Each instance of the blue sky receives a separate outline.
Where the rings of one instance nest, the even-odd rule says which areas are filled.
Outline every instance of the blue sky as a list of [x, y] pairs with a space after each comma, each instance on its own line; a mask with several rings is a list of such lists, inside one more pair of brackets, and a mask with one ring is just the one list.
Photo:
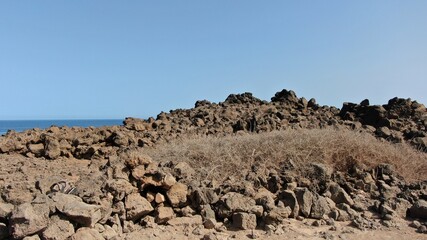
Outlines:
[[0, 1], [0, 119], [124, 118], [128, 116], [145, 117], [176, 108], [191, 108], [196, 100], [206, 99], [215, 102], [223, 101], [230, 93], [250, 92], [262, 99], [269, 100], [278, 90], [293, 89], [299, 97], [315, 98], [319, 104], [341, 107], [344, 101], [359, 102], [367, 97], [373, 104], [383, 104], [395, 96], [414, 99], [427, 105], [427, 1], [304, 1], [252, 1], [248, 0], [182, 1]]

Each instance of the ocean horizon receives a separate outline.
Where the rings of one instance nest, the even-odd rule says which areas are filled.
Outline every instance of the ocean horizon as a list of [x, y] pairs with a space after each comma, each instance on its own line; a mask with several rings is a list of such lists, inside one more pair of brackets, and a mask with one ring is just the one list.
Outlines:
[[123, 125], [123, 119], [57, 119], [55, 120], [0, 120], [0, 135], [6, 134], [9, 130], [13, 130], [17, 132], [21, 132], [27, 130], [37, 128], [44, 129], [53, 126], [61, 127], [65, 126], [70, 127], [97, 127], [106, 126]]

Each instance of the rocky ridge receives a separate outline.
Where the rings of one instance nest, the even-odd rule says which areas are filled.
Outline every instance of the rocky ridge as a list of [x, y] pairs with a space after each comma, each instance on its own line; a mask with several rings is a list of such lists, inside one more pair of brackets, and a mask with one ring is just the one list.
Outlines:
[[[384, 140], [395, 142], [407, 141], [426, 152], [426, 110], [424, 106], [408, 99], [392, 99], [384, 106], [371, 106], [367, 100], [357, 104], [345, 103], [342, 109], [318, 105], [314, 99], [297, 98], [294, 92], [283, 90], [275, 95], [270, 103], [253, 97], [250, 93], [231, 95], [222, 103], [217, 104], [199, 100], [193, 109], [171, 111], [146, 120], [127, 118], [122, 126], [99, 128], [78, 128], [54, 127], [44, 130], [29, 130], [22, 133], [10, 132], [0, 139], [1, 161], [16, 175], [16, 179], [0, 178], [1, 193], [0, 206], [0, 239], [140, 239], [131, 234], [157, 228], [163, 225], [175, 227], [185, 227], [189, 237], [213, 239], [228, 229], [245, 230], [264, 229], [267, 234], [280, 235], [284, 228], [283, 223], [286, 219], [292, 218], [318, 226], [329, 226], [331, 231], [337, 231], [335, 222], [348, 222], [354, 227], [360, 229], [375, 229], [400, 226], [399, 219], [411, 218], [416, 219], [410, 224], [420, 232], [426, 232], [427, 210], [427, 182], [409, 183], [400, 178], [391, 165], [380, 165], [373, 169], [365, 170], [355, 167], [347, 172], [337, 172], [322, 164], [312, 162], [312, 179], [299, 179], [292, 170], [292, 164], [281, 171], [271, 170], [267, 175], [249, 171], [244, 181], [235, 182], [232, 178], [220, 183], [213, 180], [195, 181], [192, 177], [197, 170], [185, 163], [174, 163], [154, 160], [143, 153], [143, 148], [189, 134], [215, 135], [236, 134], [243, 132], [262, 132], [292, 128], [322, 128], [326, 127], [345, 128], [368, 132]], [[61, 172], [54, 172], [47, 166], [75, 158], [75, 169], [69, 168]], [[40, 175], [30, 179], [32, 168], [39, 169]], [[2, 175], [9, 171], [2, 167]], [[311, 186], [315, 179], [317, 187]]]

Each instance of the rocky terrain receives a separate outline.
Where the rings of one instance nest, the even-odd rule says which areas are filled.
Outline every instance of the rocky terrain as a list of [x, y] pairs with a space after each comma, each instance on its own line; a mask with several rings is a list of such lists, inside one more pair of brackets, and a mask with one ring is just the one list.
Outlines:
[[355, 239], [360, 237], [426, 239], [427, 234], [427, 176], [419, 181], [407, 181], [389, 164], [380, 164], [368, 169], [355, 165], [343, 172], [321, 163], [313, 162], [305, 166], [311, 174], [310, 178], [300, 178], [290, 162], [284, 163], [276, 169], [260, 173], [254, 164], [253, 171], [245, 173], [245, 180], [229, 178], [222, 181], [195, 178], [198, 169], [185, 162], [174, 162], [151, 158], [146, 151], [175, 140], [203, 136], [226, 136], [264, 133], [294, 129], [331, 129], [360, 132], [372, 135], [381, 141], [397, 144], [408, 144], [421, 154], [427, 153], [427, 111], [424, 105], [408, 99], [394, 98], [382, 106], [372, 106], [367, 99], [359, 104], [344, 103], [341, 109], [320, 105], [313, 99], [298, 98], [293, 91], [282, 90], [274, 95], [270, 102], [261, 100], [248, 93], [230, 95], [222, 104], [199, 100], [192, 109], [178, 109], [147, 119], [126, 118], [122, 126], [95, 128], [73, 128], [53, 126], [47, 129], [34, 129], [19, 133], [11, 131], [0, 138], [0, 239], [199, 239], [264, 238], [281, 239], [285, 236], [296, 239]]

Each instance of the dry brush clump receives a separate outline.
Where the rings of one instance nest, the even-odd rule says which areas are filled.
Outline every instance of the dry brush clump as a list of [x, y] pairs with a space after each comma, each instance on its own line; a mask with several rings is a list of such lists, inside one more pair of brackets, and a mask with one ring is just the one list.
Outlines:
[[310, 174], [306, 167], [310, 163], [322, 163], [331, 167], [335, 170], [346, 172], [350, 170], [355, 166], [367, 169], [374, 168], [380, 164], [385, 163], [393, 165], [398, 173], [408, 181], [426, 180], [427, 166], [427, 154], [416, 150], [405, 143], [395, 144], [377, 139], [370, 134], [348, 130], [338, 130], [330, 129], [307, 129], [276, 131], [267, 133], [238, 135], [220, 137], [216, 136], [196, 136], [181, 138], [165, 144], [160, 144], [145, 151], [155, 159], [176, 162], [184, 161], [190, 164], [193, 168], [198, 169], [199, 178], [206, 179], [224, 180], [228, 177], [243, 178], [248, 171], [265, 171], [273, 169], [282, 170], [284, 166], [291, 164], [293, 170], [302, 176]]

